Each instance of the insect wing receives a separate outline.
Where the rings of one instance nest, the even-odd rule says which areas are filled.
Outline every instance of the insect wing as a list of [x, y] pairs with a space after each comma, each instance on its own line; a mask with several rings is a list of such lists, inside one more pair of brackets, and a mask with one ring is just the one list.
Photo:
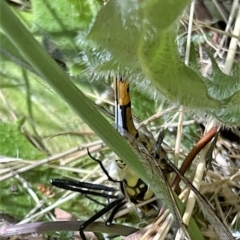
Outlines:
[[135, 139], [125, 133], [126, 136], [133, 147], [135, 152], [140, 155], [139, 157], [139, 161], [140, 161], [147, 174], [149, 182], [154, 183], [149, 186], [150, 187], [159, 199], [163, 202], [173, 215], [175, 219], [178, 223], [182, 230], [185, 236], [189, 239], [191, 239], [189, 235], [185, 226], [183, 225], [180, 212], [178, 208], [177, 204], [172, 191], [167, 180], [167, 179], [160, 166], [157, 162], [151, 155], [145, 147]]
[[[131, 106], [131, 102], [129, 88], [129, 82], [121, 77], [115, 79], [115, 120], [116, 128], [119, 132], [122, 135], [130, 142], [133, 147], [133, 150], [139, 155], [139, 159], [145, 170], [147, 174], [148, 178], [148, 182], [153, 183], [150, 187], [159, 199], [163, 201], [163, 202], [173, 215], [178, 222], [184, 232], [185, 236], [189, 237], [186, 227], [182, 225], [181, 216], [172, 192], [170, 187], [167, 181], [166, 177], [160, 167], [159, 170], [155, 164], [154, 166], [154, 161], [153, 157], [151, 153], [156, 143], [151, 133], [149, 133], [145, 128], [141, 128], [146, 130], [142, 132], [136, 129], [132, 118]], [[166, 154], [159, 143], [157, 146], [159, 147], [162, 157], [165, 157]], [[129, 179], [125, 179], [126, 181]]]
[[221, 240], [234, 240], [234, 239], [231, 233], [225, 224], [223, 223], [222, 222], [216, 214], [214, 210], [211, 206], [202, 195], [191, 183], [185, 176], [183, 176], [175, 166], [175, 165], [168, 161], [168, 163], [174, 171], [175, 173], [179, 175], [182, 181], [193, 191], [196, 196], [196, 199], [202, 211], [207, 219], [211, 224], [215, 231], [219, 236]]

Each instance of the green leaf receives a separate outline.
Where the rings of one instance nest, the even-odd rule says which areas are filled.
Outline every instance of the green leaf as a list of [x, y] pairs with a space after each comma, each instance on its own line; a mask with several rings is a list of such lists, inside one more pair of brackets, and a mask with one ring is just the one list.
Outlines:
[[82, 0], [84, 1], [72, 0], [63, 0], [47, 1], [37, 0], [32, 2], [32, 5], [34, 17], [34, 21], [36, 25], [45, 31], [51, 32], [53, 33], [65, 31], [65, 33], [69, 31], [76, 31], [83, 28], [87, 27], [90, 23], [93, 17], [97, 12], [99, 5], [96, 1], [91, 1]]
[[94, 46], [98, 48], [98, 54], [104, 56], [102, 62], [93, 70], [107, 74], [112, 70], [119, 71], [126, 74], [143, 91], [147, 91], [152, 95], [161, 100], [163, 95], [168, 101], [182, 105], [192, 110], [209, 114], [214, 116], [226, 125], [232, 126], [240, 124], [240, 114], [239, 93], [240, 85], [239, 76], [234, 78], [219, 72], [217, 68], [217, 84], [211, 79], [204, 78], [199, 72], [188, 67], [180, 60], [176, 43], [176, 26], [175, 21], [190, 1], [175, 1], [173, 6], [173, 1], [153, 0], [150, 1], [110, 1], [105, 7], [100, 10], [92, 27], [87, 37], [92, 43], [90, 47]]
[[114, 57], [118, 55], [118, 61], [122, 64], [127, 63], [123, 66], [127, 65], [130, 69], [134, 64], [138, 57], [137, 55], [140, 48], [141, 48], [143, 39], [151, 39], [157, 30], [159, 35], [174, 22], [184, 9], [190, 2], [189, 0], [178, 1], [178, 3], [173, 0], [167, 1], [161, 0], [139, 1], [119, 1], [113, 0], [103, 7], [99, 12], [87, 38], [87, 39], [96, 42], [103, 50], [107, 49]]
[[6, 123], [2, 121], [0, 121], [0, 155], [3, 156], [26, 159], [39, 159], [45, 156], [44, 155], [44, 154], [35, 148], [29, 141], [26, 137], [21, 130], [21, 126], [22, 126], [21, 122], [11, 123]]

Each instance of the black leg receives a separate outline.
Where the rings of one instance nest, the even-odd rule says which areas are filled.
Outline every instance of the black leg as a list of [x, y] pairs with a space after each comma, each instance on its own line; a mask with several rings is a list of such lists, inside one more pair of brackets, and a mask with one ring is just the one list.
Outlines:
[[[126, 202], [125, 200], [124, 202], [125, 196], [120, 198], [119, 197], [119, 196], [112, 194], [115, 193], [119, 190], [115, 188], [111, 188], [103, 185], [97, 184], [88, 183], [84, 182], [61, 179], [52, 179], [51, 182], [54, 186], [68, 190], [69, 190], [81, 193], [85, 195], [92, 201], [96, 201], [96, 200], [86, 195], [91, 194], [89, 195], [98, 196], [104, 197], [108, 199], [113, 199], [113, 198], [117, 199], [113, 201], [107, 205], [102, 209], [86, 221], [81, 225], [79, 227], [79, 233], [83, 240], [86, 240], [86, 235], [85, 237], [84, 231], [86, 228], [88, 226], [103, 215], [109, 211], [112, 210], [111, 214], [107, 220], [106, 225], [109, 226], [113, 220], [114, 217], [116, 213]], [[88, 155], [95, 161], [99, 164], [102, 170], [106, 175], [107, 176], [109, 181], [116, 182], [120, 184], [120, 189], [124, 195], [123, 182], [119, 181], [112, 178], [104, 167], [101, 161], [95, 158], [90, 154], [89, 149], [87, 149]], [[97, 192], [99, 191], [104, 191], [102, 192]]]
[[110, 203], [105, 207], [98, 212], [82, 224], [80, 225], [79, 230], [80, 236], [81, 236], [83, 240], [87, 240], [86, 239], [84, 232], [84, 229], [96, 220], [109, 211], [114, 208], [121, 204], [122, 207], [124, 201], [125, 197], [122, 197]]
[[114, 179], [110, 176], [100, 160], [97, 159], [93, 157], [90, 153], [88, 148], [87, 147], [87, 151], [90, 158], [91, 158], [99, 164], [102, 170], [108, 178], [109, 182], [110, 181], [119, 183], [122, 182]]
[[115, 206], [112, 211], [106, 222], [106, 225], [109, 226], [110, 226], [112, 222], [114, 217], [120, 208], [125, 204], [126, 204], [127, 201], [122, 201], [122, 202]]
[[[118, 198], [118, 196], [111, 194], [116, 192], [119, 191], [119, 190], [115, 188], [109, 187], [103, 185], [90, 183], [75, 181], [63, 179], [52, 179], [51, 182], [51, 184], [59, 188], [60, 188], [81, 193], [86, 195], [89, 194], [94, 196], [98, 196], [108, 198]], [[87, 189], [95, 190], [96, 191], [91, 191]], [[96, 192], [98, 191], [105, 191], [103, 192]]]

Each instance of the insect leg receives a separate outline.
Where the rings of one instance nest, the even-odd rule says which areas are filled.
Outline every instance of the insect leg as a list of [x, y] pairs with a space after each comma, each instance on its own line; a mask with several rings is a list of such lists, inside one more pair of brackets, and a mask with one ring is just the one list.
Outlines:
[[[67, 190], [78, 192], [84, 194], [89, 194], [95, 196], [99, 196], [107, 198], [118, 198], [117, 196], [107, 193], [109, 192], [113, 193], [118, 191], [118, 189], [98, 184], [88, 183], [84, 182], [76, 181], [61, 179], [52, 179], [51, 182], [51, 184], [59, 188], [61, 188]], [[96, 191], [84, 190], [87, 189], [96, 190]], [[105, 192], [95, 192], [97, 191], [103, 191]]]
[[[106, 226], [107, 225], [109, 226], [112, 222], [114, 217], [118, 211], [127, 201], [122, 201], [122, 203], [121, 203], [115, 207], [114, 208], [111, 213], [106, 222]], [[123, 184], [123, 182], [121, 182], [120, 185], [120, 190], [121, 190], [123, 194], [125, 194]]]
[[[83, 240], [87, 240], [86, 239], [84, 232], [84, 229], [96, 220], [109, 211], [115, 207], [119, 206], [118, 205], [122, 206], [124, 201], [125, 197], [122, 197], [110, 203], [105, 207], [98, 212], [82, 224], [79, 227], [79, 233]], [[107, 221], [107, 225], [109, 225], [108, 223]]]
[[89, 151], [88, 147], [87, 150], [87, 151], [90, 158], [91, 158], [99, 164], [102, 170], [108, 178], [109, 181], [120, 183], [121, 181], [113, 179], [108, 173], [107, 171], [103, 165], [101, 161], [93, 157]]

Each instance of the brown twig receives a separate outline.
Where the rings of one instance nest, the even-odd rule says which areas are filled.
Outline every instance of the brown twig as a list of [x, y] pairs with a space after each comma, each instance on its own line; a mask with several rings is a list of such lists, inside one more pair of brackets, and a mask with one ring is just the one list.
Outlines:
[[[179, 171], [183, 176], [185, 173], [191, 165], [196, 156], [216, 134], [218, 130], [218, 127], [214, 127], [206, 133], [198, 142], [192, 149], [188, 155], [185, 159]], [[178, 188], [178, 185], [181, 179], [180, 178], [177, 174], [172, 185], [172, 189], [174, 190]]]

